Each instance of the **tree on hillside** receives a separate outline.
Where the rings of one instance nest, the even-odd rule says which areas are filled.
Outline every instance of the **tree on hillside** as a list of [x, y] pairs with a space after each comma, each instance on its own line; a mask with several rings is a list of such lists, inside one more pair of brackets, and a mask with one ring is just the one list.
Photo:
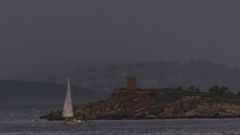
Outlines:
[[213, 87], [209, 89], [209, 94], [208, 92], [209, 97], [214, 98], [230, 98], [234, 96], [236, 94], [231, 93], [233, 92], [228, 91], [228, 88], [226, 87], [221, 87], [217, 85], [215, 86], [213, 86]]

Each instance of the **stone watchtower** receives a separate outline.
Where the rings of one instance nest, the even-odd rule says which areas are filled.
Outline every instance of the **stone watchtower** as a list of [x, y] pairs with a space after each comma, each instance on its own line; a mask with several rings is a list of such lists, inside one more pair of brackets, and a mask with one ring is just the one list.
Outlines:
[[137, 89], [137, 81], [136, 77], [128, 76], [127, 77], [126, 76], [124, 80], [125, 88], [129, 91], [136, 91]]

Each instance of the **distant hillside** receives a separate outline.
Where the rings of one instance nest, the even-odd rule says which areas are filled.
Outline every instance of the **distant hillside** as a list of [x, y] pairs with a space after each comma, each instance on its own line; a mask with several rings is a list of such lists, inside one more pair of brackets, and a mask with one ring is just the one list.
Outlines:
[[226, 65], [213, 63], [206, 60], [190, 60], [192, 61], [182, 62], [177, 61], [167, 62], [154, 62], [138, 63], [120, 64], [116, 64], [101, 66], [83, 68], [83, 67], [76, 68], [76, 70], [67, 72], [63, 74], [53, 74], [48, 76], [48, 81], [59, 82], [65, 79], [64, 76], [68, 75], [72, 78], [75, 83], [81, 83], [81, 86], [88, 88], [106, 90], [104, 91], [111, 92], [114, 88], [122, 86], [122, 79], [123, 75], [128, 74], [136, 76], [138, 78], [138, 82], [139, 87], [144, 88], [159, 88], [174, 87], [176, 88], [180, 86], [186, 88], [193, 86], [202, 89], [206, 91], [211, 87], [215, 85], [226, 86], [231, 90], [236, 92], [240, 90], [240, 67], [230, 67]]
[[[0, 80], [0, 100], [4, 101], [9, 100], [31, 101], [42, 100], [54, 100], [52, 101], [60, 100], [64, 100], [66, 92], [66, 86], [63, 84], [50, 83], [42, 82], [21, 81], [12, 81]], [[72, 94], [75, 101], [84, 100], [95, 100], [103, 97], [104, 94], [98, 91], [93, 90], [75, 86], [72, 86]]]
[[[67, 76], [70, 76], [73, 84], [78, 85], [82, 87], [92, 89], [100, 92], [104, 91], [110, 94], [114, 88], [121, 87], [122, 85], [122, 80], [124, 75], [128, 74], [136, 76], [138, 79], [138, 86], [141, 88], [175, 88], [180, 87], [187, 88], [193, 86], [202, 90], [207, 91], [211, 87], [215, 85], [224, 86], [228, 87], [232, 91], [238, 92], [240, 89], [240, 68], [236, 66], [237, 67], [231, 67], [227, 65], [213, 63], [209, 61], [205, 60], [192, 60], [185, 62], [176, 61], [164, 62], [142, 62], [136, 63], [114, 64], [103, 65], [93, 66], [82, 65], [78, 67], [71, 66], [71, 69], [67, 68], [63, 71], [53, 70], [59, 67], [51, 67], [53, 68], [45, 67], [37, 68], [42, 71], [37, 72], [25, 71], [18, 74], [7, 75], [10, 79], [19, 80], [24, 80], [39, 81], [48, 82], [61, 83], [65, 82]], [[0, 74], [0, 78], [4, 78], [4, 75]]]

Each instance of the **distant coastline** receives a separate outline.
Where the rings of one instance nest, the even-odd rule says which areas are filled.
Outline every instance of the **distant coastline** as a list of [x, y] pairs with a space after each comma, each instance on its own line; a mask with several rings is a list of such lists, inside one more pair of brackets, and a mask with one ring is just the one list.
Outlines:
[[49, 105], [49, 103], [51, 103], [50, 105], [54, 104], [58, 104], [58, 105], [62, 104], [62, 100], [44, 100], [46, 99], [41, 100], [37, 100], [33, 99], [35, 100], [29, 100], [31, 99], [25, 100], [20, 99], [18, 100], [0, 100], [0, 106], [7, 105], [39, 105], [44, 104], [42, 105], [46, 104], [44, 105]]
[[[51, 102], [58, 103], [62, 103], [64, 100], [65, 91], [66, 87], [65, 84], [52, 83], [48, 82], [30, 81], [9, 80], [0, 80], [0, 92], [1, 90], [0, 99], [1, 103], [38, 103], [40, 104], [44, 102], [45, 103], [53, 103]], [[73, 96], [77, 103], [80, 99], [83, 100], [87, 100], [93, 101], [91, 100], [99, 99], [105, 96], [105, 93], [81, 87], [74, 85], [72, 86], [73, 90]]]

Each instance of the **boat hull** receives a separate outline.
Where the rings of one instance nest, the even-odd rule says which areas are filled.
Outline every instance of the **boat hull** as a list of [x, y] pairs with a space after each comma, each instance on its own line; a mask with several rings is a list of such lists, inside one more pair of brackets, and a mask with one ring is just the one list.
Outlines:
[[78, 120], [74, 119], [72, 120], [66, 120], [64, 121], [64, 125], [75, 126], [86, 125], [90, 123], [90, 121], [84, 121], [86, 120], [82, 121], [84, 120]]

